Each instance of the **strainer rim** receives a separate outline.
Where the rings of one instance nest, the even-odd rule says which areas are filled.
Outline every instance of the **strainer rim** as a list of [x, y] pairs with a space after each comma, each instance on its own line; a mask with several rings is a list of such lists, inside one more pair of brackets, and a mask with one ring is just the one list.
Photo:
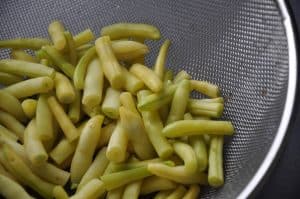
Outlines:
[[259, 168], [246, 186], [238, 196], [237, 198], [240, 199], [248, 198], [255, 190], [266, 175], [271, 166], [275, 159], [278, 154], [279, 150], [280, 149], [287, 131], [291, 118], [294, 106], [295, 99], [296, 95], [297, 75], [297, 58], [296, 45], [295, 34], [292, 23], [290, 15], [285, 0], [276, 0], [278, 7], [281, 12], [283, 19], [283, 23], [285, 30], [287, 39], [289, 55], [289, 74], [287, 92], [286, 99], [280, 123], [276, 135], [272, 144], [266, 156], [259, 167]]

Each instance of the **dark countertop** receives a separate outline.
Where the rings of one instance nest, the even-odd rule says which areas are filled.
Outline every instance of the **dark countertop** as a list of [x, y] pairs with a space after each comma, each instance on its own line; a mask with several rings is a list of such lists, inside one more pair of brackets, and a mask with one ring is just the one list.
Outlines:
[[[289, 199], [300, 198], [300, 105], [296, 104], [300, 101], [300, 92], [299, 81], [298, 86], [297, 97], [294, 111], [294, 115], [281, 152], [275, 165], [269, 176], [266, 180], [264, 185], [256, 198], [263, 199], [267, 198], [276, 199]], [[294, 20], [297, 24], [298, 30], [300, 30], [300, 0], [289, 0], [290, 7], [294, 15]], [[300, 31], [298, 33], [298, 42], [300, 38]], [[300, 48], [299, 42], [298, 43], [298, 53]], [[300, 60], [298, 57], [298, 65], [300, 64]], [[298, 71], [298, 75], [300, 74]]]

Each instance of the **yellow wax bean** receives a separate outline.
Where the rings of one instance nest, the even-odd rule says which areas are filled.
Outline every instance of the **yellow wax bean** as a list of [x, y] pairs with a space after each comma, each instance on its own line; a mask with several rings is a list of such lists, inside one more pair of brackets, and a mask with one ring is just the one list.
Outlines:
[[75, 90], [71, 82], [67, 77], [60, 73], [56, 73], [56, 75], [54, 79], [55, 88], [56, 92], [56, 95], [60, 103], [66, 104], [70, 104], [71, 103], [75, 100], [76, 96]]
[[39, 165], [43, 164], [47, 161], [48, 157], [48, 155], [46, 151], [38, 134], [36, 124], [36, 120], [34, 119], [32, 119], [30, 123], [27, 126], [24, 132], [24, 145], [25, 151], [30, 161], [33, 165]]
[[143, 180], [142, 186], [141, 187], [141, 191], [140, 191], [142, 195], [144, 195], [159, 191], [166, 190], [171, 190], [176, 188], [177, 187], [177, 183], [174, 182], [165, 178], [163, 178], [155, 176], [151, 176]]
[[17, 135], [21, 142], [22, 143], [23, 143], [24, 133], [25, 128], [24, 125], [17, 120], [11, 115], [5, 112], [0, 110], [0, 123], [6, 127], [10, 130]]
[[135, 64], [131, 66], [130, 71], [133, 74], [137, 77], [142, 81], [143, 81], [148, 88], [154, 92], [158, 92], [163, 89], [163, 84], [161, 80], [154, 71], [141, 64]]
[[13, 59], [25, 61], [34, 63], [38, 63], [38, 59], [37, 58], [32, 56], [23, 50], [12, 50], [11, 54], [11, 58]]
[[6, 198], [7, 199], [32, 199], [34, 198], [30, 196], [21, 185], [9, 178], [1, 174], [0, 175], [0, 194]]
[[59, 50], [63, 50], [66, 47], [67, 43], [66, 39], [64, 35], [64, 33], [65, 29], [63, 24], [59, 21], [54, 21], [50, 23], [48, 27], [48, 32], [55, 47], [56, 48]]
[[42, 93], [46, 93], [52, 90], [54, 86], [53, 80], [51, 78], [47, 77], [37, 77], [39, 78], [34, 78], [30, 79], [20, 82], [16, 83], [4, 88], [3, 90], [6, 91], [12, 95], [19, 99], [31, 96]]
[[55, 98], [55, 97], [52, 96], [48, 98], [48, 104], [52, 113], [56, 119], [56, 120], [63, 131], [66, 137], [70, 142], [74, 140], [79, 137], [79, 133], [76, 128], [68, 117], [66, 113], [64, 111], [63, 107], [59, 104]]
[[23, 111], [21, 104], [17, 98], [10, 94], [4, 91], [0, 90], [0, 108], [8, 113], [12, 115], [17, 119], [22, 122], [25, 122], [27, 119], [25, 114]]
[[113, 132], [109, 141], [107, 150], [106, 154], [107, 158], [111, 161], [117, 162], [121, 162], [125, 160], [126, 158], [126, 151], [128, 143], [128, 138], [127, 134], [122, 126], [121, 122], [119, 121], [116, 127]]
[[98, 58], [95, 58], [89, 63], [86, 75], [84, 87], [82, 100], [82, 104], [90, 108], [92, 108], [98, 105], [100, 105], [101, 99], [102, 101], [102, 96], [104, 80], [103, 71], [99, 61]]
[[118, 23], [103, 27], [101, 30], [101, 35], [107, 35], [112, 39], [116, 39], [133, 37], [147, 39], [155, 39], [153, 40], [160, 39], [160, 36], [161, 38], [160, 32], [157, 28], [153, 26], [148, 24], [134, 23]]
[[154, 67], [154, 72], [158, 75], [160, 79], [163, 79], [165, 70], [165, 66], [167, 54], [169, 47], [171, 43], [170, 40], [166, 40], [160, 48], [159, 53], [156, 59], [156, 61]]
[[79, 139], [72, 161], [70, 170], [71, 172], [71, 179], [72, 183], [74, 183], [78, 184], [85, 173], [88, 169], [92, 162], [94, 153], [101, 133], [101, 128], [103, 121], [104, 117], [100, 115], [91, 118], [84, 127], [80, 136]]
[[38, 101], [36, 111], [36, 124], [37, 136], [42, 140], [51, 140], [54, 136], [53, 117], [47, 102], [47, 95], [40, 95]]
[[23, 111], [28, 118], [31, 119], [34, 117], [35, 117], [37, 104], [37, 100], [33, 99], [25, 99], [21, 104]]
[[125, 80], [124, 76], [122, 74], [122, 70], [116, 58], [112, 49], [112, 47], [110, 39], [108, 36], [103, 36], [96, 40], [95, 44], [96, 50], [100, 60], [101, 66], [103, 67], [103, 71], [105, 76], [108, 80], [113, 88], [117, 89], [122, 88], [123, 84], [124, 84]]

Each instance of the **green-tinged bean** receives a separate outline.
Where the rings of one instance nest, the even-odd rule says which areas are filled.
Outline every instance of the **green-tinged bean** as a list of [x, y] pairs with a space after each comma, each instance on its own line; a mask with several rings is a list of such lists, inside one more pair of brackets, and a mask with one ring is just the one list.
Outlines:
[[13, 141], [17, 141], [19, 139], [17, 135], [6, 128], [0, 124], [0, 135], [12, 140]]
[[67, 44], [68, 48], [69, 58], [70, 62], [72, 65], [76, 65], [77, 61], [77, 53], [75, 47], [75, 43], [72, 35], [69, 31], [65, 31], [64, 34]]
[[96, 56], [96, 48], [94, 47], [90, 47], [92, 48], [88, 49], [80, 59], [77, 65], [76, 66], [74, 73], [73, 79], [74, 85], [76, 89], [80, 90], [84, 88], [84, 84], [86, 73], [88, 66], [89, 62]]
[[120, 187], [109, 191], [108, 192], [106, 196], [106, 199], [122, 199], [122, 196], [124, 191], [124, 187]]
[[8, 73], [2, 72], [0, 72], [0, 84], [7, 86], [13, 84], [17, 83], [24, 80], [23, 79], [21, 76], [13, 75]]
[[208, 96], [209, 97], [216, 98], [220, 96], [220, 91], [218, 86], [210, 83], [206, 81], [192, 80], [190, 80], [190, 89], [193, 90], [197, 91], [203, 94]]
[[41, 38], [15, 38], [17, 39], [5, 40], [0, 41], [0, 48], [4, 48], [21, 49], [28, 49], [37, 50], [41, 48], [41, 47], [45, 45], [49, 45], [50, 44], [49, 40]]
[[166, 39], [160, 48], [158, 55], [156, 59], [154, 67], [154, 71], [158, 76], [162, 81], [164, 77], [165, 67], [165, 66], [167, 55], [168, 50], [171, 43], [170, 40]]
[[115, 162], [121, 162], [125, 160], [126, 158], [126, 151], [128, 143], [128, 138], [127, 134], [122, 126], [121, 122], [119, 121], [112, 134], [109, 141], [107, 150], [106, 155], [109, 160]]
[[77, 190], [79, 190], [92, 179], [98, 178], [103, 175], [103, 174], [109, 163], [109, 161], [106, 156], [106, 147], [104, 147], [98, 152], [93, 162], [86, 172], [83, 176], [77, 188]]
[[32, 56], [23, 50], [12, 50], [11, 54], [11, 58], [16, 60], [20, 60], [34, 63], [38, 63], [39, 62], [37, 58]]
[[173, 77], [174, 79], [173, 75], [174, 75], [172, 70], [169, 69], [165, 71], [163, 80], [165, 84], [170, 81], [173, 81]]
[[139, 101], [138, 106], [139, 110], [143, 111], [147, 111], [156, 110], [170, 103], [177, 88], [177, 85], [172, 85], [164, 89], [160, 92], [158, 93], [154, 93], [144, 98], [143, 100]]
[[42, 142], [37, 131], [36, 120], [37, 119], [32, 119], [27, 126], [24, 132], [24, 147], [28, 158], [33, 165], [40, 165], [45, 163], [48, 159], [48, 155]]
[[44, 65], [49, 67], [50, 65], [49, 60], [47, 59], [41, 59], [40, 62], [40, 64]]
[[204, 136], [189, 136], [189, 142], [195, 152], [198, 164], [198, 167], [199, 171], [205, 171], [207, 167], [208, 163], [208, 155], [207, 150], [206, 143], [203, 137]]
[[108, 80], [109, 81], [111, 86], [116, 89], [122, 88], [125, 81], [125, 79], [122, 73], [122, 70], [115, 56], [113, 51], [111, 42], [109, 37], [107, 36], [103, 36], [96, 40], [95, 44], [96, 50], [100, 60], [101, 66], [103, 67], [103, 71], [105, 76]]
[[173, 138], [174, 137], [179, 137], [193, 135], [201, 135], [205, 134], [220, 135], [231, 135], [234, 133], [234, 129], [232, 123], [229, 121], [221, 121], [201, 120], [185, 120], [181, 121], [178, 121], [168, 125], [162, 130], [162, 134], [167, 137]]
[[144, 126], [143, 121], [139, 114], [137, 114], [123, 107], [120, 107], [119, 111], [120, 115], [121, 124], [127, 134], [129, 140], [133, 147], [135, 154], [142, 160], [154, 158], [156, 154], [148, 137]]
[[110, 161], [105, 170], [103, 174], [103, 175], [107, 175], [113, 173], [114, 171], [115, 173], [114, 168], [115, 163], [111, 161]]
[[187, 174], [192, 174], [196, 172], [198, 168], [197, 158], [195, 153], [192, 147], [189, 145], [185, 143], [181, 142], [177, 142], [173, 143], [174, 152], [184, 161], [184, 165]]
[[54, 83], [52, 79], [48, 77], [39, 77], [30, 79], [20, 82], [16, 83], [4, 88], [3, 90], [6, 91], [12, 95], [19, 99], [22, 98], [29, 97], [38, 94], [42, 93], [46, 93], [52, 90], [54, 86]]
[[120, 187], [132, 182], [143, 179], [152, 175], [148, 170], [147, 167], [143, 166], [145, 167], [141, 167], [134, 169], [126, 170], [109, 174], [101, 176], [101, 179], [104, 183], [107, 190], [112, 190], [116, 188]]
[[131, 93], [129, 92], [122, 92], [120, 96], [120, 102], [122, 105], [124, 107], [132, 112], [136, 114], [140, 114], [139, 113], [136, 107], [136, 103]]
[[50, 199], [52, 198], [52, 193], [54, 186], [54, 185], [43, 180], [34, 174], [32, 172], [30, 169], [18, 155], [11, 149], [6, 145], [2, 145], [2, 149], [4, 153], [5, 159], [10, 168], [14, 175], [15, 176], [19, 179], [26, 185], [30, 187], [37, 192], [42, 196], [45, 198]]
[[211, 120], [211, 118], [206, 116], [194, 116], [194, 119], [199, 120]]
[[81, 92], [79, 90], [75, 89], [74, 88], [75, 94], [75, 98], [73, 102], [69, 105], [68, 115], [70, 119], [73, 123], [77, 123], [80, 120], [81, 116]]
[[82, 104], [87, 107], [92, 108], [96, 106], [99, 106], [102, 100], [104, 80], [103, 71], [98, 58], [94, 58], [89, 64], [87, 70], [84, 87], [82, 100]]
[[57, 98], [61, 104], [69, 104], [73, 102], [75, 100], [76, 96], [75, 90], [71, 82], [66, 76], [62, 74], [57, 72], [55, 76], [54, 81], [56, 93]]
[[113, 87], [108, 87], [110, 88], [106, 89], [106, 93], [101, 107], [102, 110], [105, 115], [113, 119], [115, 119], [119, 118], [120, 99], [120, 97], [121, 91], [111, 88]]
[[190, 84], [188, 80], [182, 80], [178, 85], [178, 86], [174, 94], [171, 105], [168, 117], [166, 123], [169, 124], [179, 120], [182, 120], [188, 104], [190, 89]]
[[150, 163], [157, 163], [157, 162], [165, 164], [169, 166], [173, 166], [175, 165], [173, 161], [168, 161], [170, 160], [165, 161], [159, 158], [153, 158], [155, 159], [151, 159], [142, 161], [131, 162], [125, 163], [114, 163], [112, 167], [112, 169], [114, 172], [119, 171], [133, 169], [141, 167], [146, 166]]
[[196, 184], [192, 185], [191, 185], [185, 194], [182, 199], [197, 199], [200, 193], [200, 186]]
[[201, 172], [197, 172], [192, 174], [187, 172], [185, 166], [179, 166], [171, 167], [161, 163], [149, 163], [147, 169], [154, 175], [162, 177], [173, 181], [182, 184], [207, 184], [207, 176], [206, 174]]
[[22, 122], [25, 122], [27, 119], [25, 114], [23, 111], [21, 104], [18, 99], [14, 96], [4, 91], [1, 91], [0, 89], [0, 108], [13, 116], [17, 119]]
[[152, 176], [143, 180], [142, 186], [141, 187], [141, 191], [140, 191], [142, 195], [144, 195], [159, 191], [165, 190], [169, 190], [174, 189], [177, 187], [177, 183], [174, 182], [165, 178], [163, 178], [156, 176]]
[[59, 142], [49, 154], [52, 159], [59, 165], [63, 163], [69, 157], [75, 152], [76, 147], [77, 143], [76, 141], [73, 142], [69, 142], [66, 138], [64, 138], [59, 141]]
[[72, 183], [78, 184], [90, 166], [92, 162], [94, 153], [101, 133], [101, 128], [103, 121], [104, 117], [101, 115], [97, 115], [88, 120], [81, 133], [72, 161], [70, 170], [71, 174], [71, 179]]
[[79, 137], [79, 133], [76, 128], [68, 117], [66, 113], [64, 111], [63, 107], [59, 104], [55, 98], [55, 97], [52, 96], [48, 98], [48, 104], [50, 108], [51, 111], [62, 130], [67, 139], [71, 142]]
[[59, 51], [54, 48], [50, 46], [45, 46], [41, 49], [43, 50], [48, 54], [51, 59], [51, 61], [65, 73], [68, 77], [72, 79], [73, 77], [74, 72], [75, 68], [73, 65], [66, 61], [64, 57]]
[[174, 78], [173, 82], [176, 84], [182, 81], [183, 80], [190, 80], [191, 78], [191, 77], [186, 71], [182, 70], [178, 73], [177, 74]]
[[6, 198], [7, 199], [32, 199], [34, 198], [30, 196], [20, 184], [9, 178], [1, 174], [0, 177], [0, 194]]
[[148, 88], [154, 92], [158, 92], [162, 90], [163, 89], [163, 85], [162, 81], [156, 73], [149, 68], [141, 64], [135, 64], [131, 66], [130, 71], [133, 74], [142, 81], [143, 81]]
[[81, 32], [74, 36], [74, 42], [76, 47], [78, 47], [88, 43], [94, 40], [95, 37], [91, 29], [90, 30], [89, 28]]
[[185, 194], [187, 192], [186, 188], [182, 185], [180, 185], [165, 199], [182, 199], [182, 198]]
[[28, 118], [31, 119], [34, 117], [35, 117], [37, 104], [37, 100], [33, 99], [25, 99], [21, 104], [23, 111]]
[[76, 193], [76, 194], [69, 198], [72, 199], [93, 199], [101, 197], [105, 192], [106, 188], [104, 184], [101, 180], [97, 179], [94, 179], [90, 181], [84, 186], [83, 186], [81, 190]]
[[79, 54], [85, 52], [89, 49], [93, 47], [95, 45], [93, 44], [88, 43], [81, 45], [76, 48], [77, 53]]
[[39, 96], [37, 104], [36, 113], [36, 132], [39, 139], [44, 140], [50, 140], [52, 139], [54, 135], [53, 118], [52, 114], [48, 105], [47, 100], [48, 96], [43, 94]]
[[[199, 135], [197, 136], [189, 136], [188, 139], [189, 144], [190, 144], [195, 152], [198, 164], [198, 167], [199, 171], [205, 171], [207, 167], [208, 163], [208, 154], [206, 145], [207, 145], [205, 140], [204, 137], [205, 136]], [[192, 115], [190, 113], [186, 113], [184, 117], [185, 120], [189, 120], [193, 119]]]
[[223, 113], [224, 105], [223, 103], [213, 102], [206, 101], [194, 99], [190, 99], [187, 107], [191, 114], [197, 115], [210, 117], [217, 118], [221, 117], [222, 113]]
[[101, 129], [101, 134], [98, 142], [98, 146], [97, 147], [99, 148], [104, 146], [107, 145], [114, 130], [116, 126], [116, 124], [117, 123], [113, 122], [105, 126]]
[[155, 196], [154, 199], [166, 199], [172, 192], [172, 190], [168, 190], [164, 191], [162, 191], [158, 192]]
[[219, 187], [223, 185], [224, 183], [223, 164], [223, 136], [215, 136], [211, 138], [209, 153], [208, 174], [208, 182], [210, 186], [215, 187]]
[[[169, 142], [167, 140], [162, 134], [163, 124], [157, 111], [142, 111], [142, 116], [147, 135], [148, 135], [149, 139], [158, 155], [160, 157], [164, 159], [170, 156], [173, 152], [173, 148]], [[147, 91], [140, 91], [138, 94], [138, 99], [139, 103], [144, 100], [147, 96]]]
[[68, 195], [62, 186], [55, 186], [53, 190], [53, 197], [56, 199], [69, 199], [69, 196]]
[[32, 77], [47, 76], [51, 77], [52, 79], [55, 75], [55, 70], [53, 69], [38, 63], [33, 63], [25, 61], [9, 59], [3, 59], [1, 60], [0, 61], [0, 71], [3, 72], [10, 73], [16, 75]]
[[142, 56], [145, 56], [148, 52], [149, 54], [149, 47], [144, 44], [139, 42], [127, 40], [122, 40], [118, 41], [113, 41], [112, 44], [112, 48], [115, 55], [118, 60], [126, 61], [133, 60]]
[[140, 181], [137, 181], [127, 184], [124, 190], [123, 194], [122, 199], [129, 199], [127, 198], [134, 199], [138, 199], [139, 196], [142, 183], [142, 180], [138, 180]]
[[194, 100], [202, 102], [218, 103], [224, 103], [224, 98], [222, 97], [216, 97], [218, 98], [204, 99], [190, 99], [192, 102]]
[[67, 41], [64, 35], [64, 33], [65, 29], [63, 24], [62, 23], [62, 22], [56, 20], [52, 22], [51, 22], [48, 27], [48, 32], [54, 45], [56, 49], [61, 50], [65, 49], [66, 45], [67, 45]]
[[[48, 55], [46, 51], [42, 49], [39, 49], [41, 50], [35, 51], [35, 55], [40, 61], [40, 63], [44, 65], [52, 68], [56, 70], [57, 71], [61, 71], [60, 68], [59, 68], [53, 63], [52, 58]], [[46, 62], [44, 61], [44, 63], [42, 63], [42, 59], [43, 60], [46, 60]]]
[[25, 128], [23, 124], [21, 123], [11, 115], [5, 112], [0, 110], [0, 123], [4, 126], [10, 130], [17, 135], [22, 144], [23, 143], [24, 133]]
[[142, 89], [144, 86], [144, 82], [139, 79], [134, 75], [128, 71], [125, 67], [121, 66], [122, 71], [125, 79], [125, 81], [124, 86], [123, 84], [125, 90], [130, 92], [130, 93], [134, 94], [138, 91]]
[[113, 40], [117, 39], [134, 37], [137, 38], [149, 39], [153, 39], [155, 40], [160, 39], [161, 35], [160, 32], [155, 26], [147, 24], [135, 23], [116, 23], [111, 25], [103, 27], [101, 30], [101, 34], [102, 36], [107, 35]]

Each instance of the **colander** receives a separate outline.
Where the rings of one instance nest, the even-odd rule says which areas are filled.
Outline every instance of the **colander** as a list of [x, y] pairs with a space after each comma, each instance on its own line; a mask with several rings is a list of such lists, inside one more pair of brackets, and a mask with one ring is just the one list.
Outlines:
[[[283, 139], [289, 122], [294, 102], [297, 74], [295, 45], [294, 36], [289, 15], [284, 0], [192, 0], [188, 1], [178, 0], [162, 0], [158, 1], [150, 0], [59, 0], [0, 0], [0, 39], [22, 37], [47, 36], [47, 26], [54, 18], [63, 21], [67, 28], [75, 34], [89, 27], [98, 35], [101, 27], [117, 22], [137, 22], [153, 24], [160, 29], [164, 38], [158, 42], [149, 42], [151, 52], [147, 59], [147, 64], [153, 63], [163, 39], [169, 38], [173, 43], [168, 58], [167, 66], [176, 71], [183, 69], [187, 71], [196, 79], [206, 80], [215, 83], [221, 87], [222, 94], [227, 100], [224, 114], [224, 118], [231, 120], [235, 126], [236, 132], [234, 136], [226, 140], [224, 153], [225, 161], [225, 185], [218, 189], [203, 189], [201, 198], [246, 198], [257, 186], [269, 168], [275, 157]], [[8, 56], [8, 50], [2, 50], [0, 54], [1, 59]]]

